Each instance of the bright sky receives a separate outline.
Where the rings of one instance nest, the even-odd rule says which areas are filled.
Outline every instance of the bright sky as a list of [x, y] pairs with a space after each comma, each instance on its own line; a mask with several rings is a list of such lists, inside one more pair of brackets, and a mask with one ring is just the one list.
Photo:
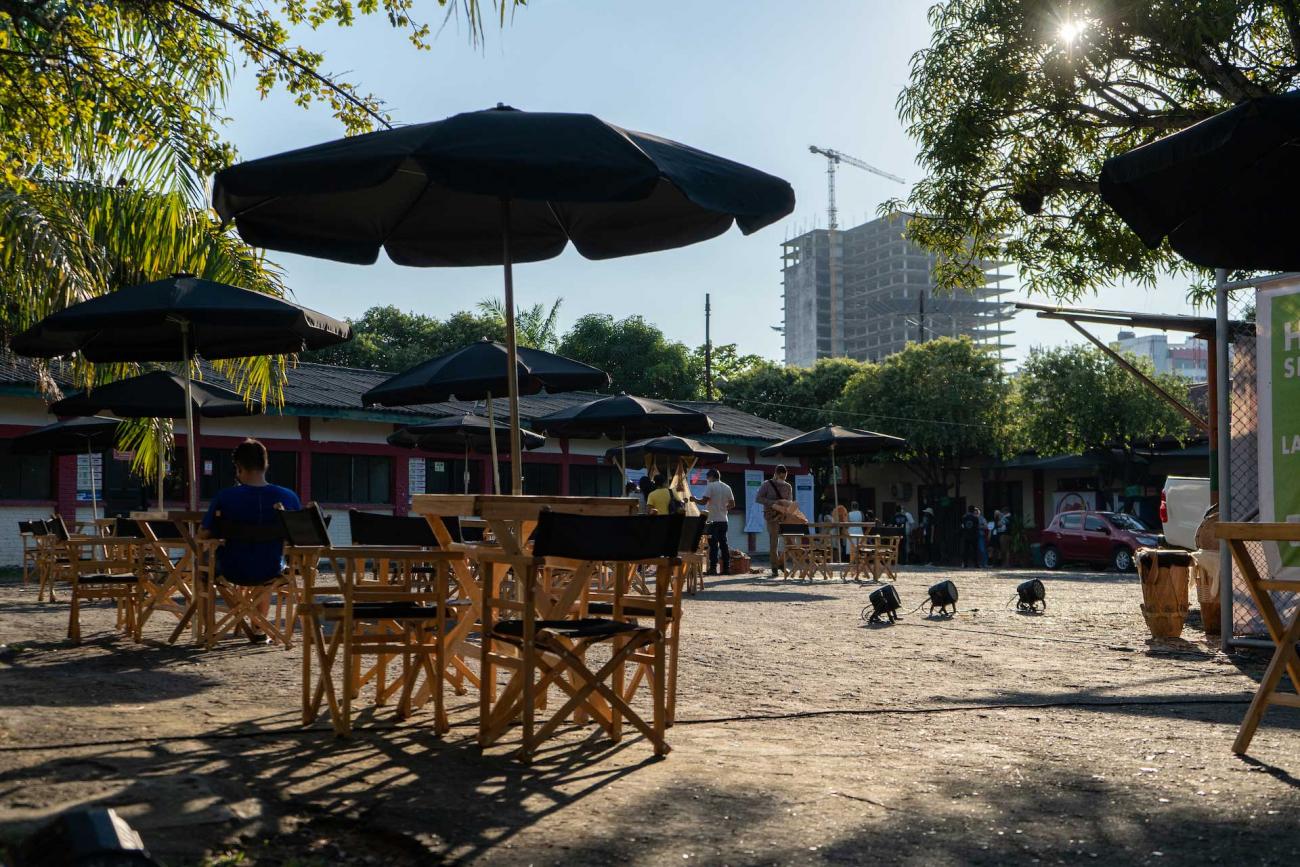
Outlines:
[[[489, 29], [485, 46], [471, 47], [463, 24], [450, 23], [427, 52], [418, 51], [379, 17], [303, 35], [308, 45], [327, 54], [326, 70], [344, 70], [361, 88], [384, 97], [398, 122], [422, 122], [503, 102], [524, 110], [587, 111], [617, 124], [675, 139], [785, 177], [795, 188], [798, 205], [792, 217], [746, 238], [735, 228], [723, 237], [682, 249], [600, 262], [587, 261], [570, 249], [555, 260], [515, 268], [516, 298], [522, 306], [563, 297], [562, 326], [586, 313], [641, 314], [687, 345], [702, 344], [704, 294], [713, 294], [713, 340], [772, 358], [781, 358], [781, 336], [770, 328], [782, 321], [779, 245], [786, 237], [826, 222], [825, 160], [808, 152], [809, 144], [837, 149], [912, 181], [918, 177], [914, 146], [897, 119], [895, 99], [907, 80], [911, 54], [928, 43], [927, 0], [801, 0], [799, 4], [762, 0], [632, 2], [628, 0], [532, 0], [503, 30]], [[386, 304], [442, 317], [502, 291], [500, 268], [402, 269], [386, 261], [364, 268], [274, 252], [300, 302], [334, 315], [356, 317], [371, 305]], [[230, 93], [228, 135], [247, 159], [339, 137], [341, 130], [325, 108], [299, 109], [281, 94], [259, 101], [248, 75], [241, 75]], [[853, 225], [873, 215], [879, 202], [905, 187], [849, 166], [837, 174], [841, 225]], [[1154, 292], [1118, 287], [1102, 292], [1090, 305], [1151, 312], [1188, 312], [1181, 287], [1168, 286]], [[1017, 360], [1032, 346], [1077, 341], [1068, 326], [1022, 315], [1014, 323]], [[438, 24], [435, 4], [421, 4]]]

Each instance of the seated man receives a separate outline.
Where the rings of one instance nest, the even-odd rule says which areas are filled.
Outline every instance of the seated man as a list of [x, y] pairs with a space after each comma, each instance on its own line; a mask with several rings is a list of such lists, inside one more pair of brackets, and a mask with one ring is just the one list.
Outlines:
[[[302, 507], [298, 496], [292, 490], [266, 482], [268, 460], [267, 450], [262, 442], [249, 438], [235, 449], [233, 456], [237, 485], [220, 491], [212, 500], [201, 525], [200, 538], [212, 538], [220, 529], [218, 522], [222, 520], [257, 526], [278, 526], [277, 506], [290, 510], [296, 510]], [[264, 585], [282, 574], [283, 543], [279, 541], [255, 542], [230, 541], [217, 550], [218, 573], [229, 583], [244, 586]], [[266, 595], [258, 606], [263, 617], [267, 614], [270, 598]], [[268, 641], [266, 636], [255, 633], [250, 639], [256, 642]]]

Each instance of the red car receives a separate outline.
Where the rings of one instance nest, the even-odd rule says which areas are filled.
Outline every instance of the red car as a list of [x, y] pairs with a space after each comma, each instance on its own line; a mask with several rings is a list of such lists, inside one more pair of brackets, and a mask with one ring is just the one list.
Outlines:
[[1084, 511], [1067, 511], [1057, 515], [1042, 534], [1041, 540], [1043, 563], [1049, 569], [1057, 569], [1066, 561], [1079, 561], [1113, 566], [1117, 571], [1131, 571], [1135, 566], [1134, 552], [1137, 548], [1159, 546], [1159, 534], [1148, 529], [1135, 517], [1121, 513]]

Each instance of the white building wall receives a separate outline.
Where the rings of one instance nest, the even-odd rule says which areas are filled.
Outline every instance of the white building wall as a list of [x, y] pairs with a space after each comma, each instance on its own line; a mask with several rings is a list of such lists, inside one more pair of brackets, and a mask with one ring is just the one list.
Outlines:
[[0, 566], [19, 566], [22, 560], [22, 540], [18, 532], [17, 522], [44, 519], [50, 517], [51, 511], [48, 507], [34, 506], [0, 506]]

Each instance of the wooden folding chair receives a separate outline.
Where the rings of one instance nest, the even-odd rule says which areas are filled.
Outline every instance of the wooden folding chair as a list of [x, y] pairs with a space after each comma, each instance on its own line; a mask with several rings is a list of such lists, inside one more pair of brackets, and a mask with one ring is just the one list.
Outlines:
[[138, 567], [139, 550], [132, 540], [120, 540], [97, 537], [66, 540], [64, 544], [69, 554], [69, 562], [66, 570], [70, 585], [70, 605], [68, 638], [76, 644], [81, 641], [80, 612], [82, 603], [88, 600], [106, 599], [115, 601], [118, 618], [118, 626], [138, 642], [141, 638], [139, 615], [143, 594]]
[[[367, 546], [332, 547], [319, 509], [313, 503], [303, 510], [282, 512], [281, 517], [295, 571], [303, 577], [302, 597], [298, 610], [303, 622], [302, 702], [304, 726], [316, 720], [323, 704], [328, 710], [336, 735], [350, 735], [353, 703], [366, 683], [374, 681], [377, 706], [400, 694], [397, 705], [399, 719], [410, 715], [426, 694], [433, 698], [435, 731], [441, 734], [450, 729], [444, 702], [444, 686], [457, 619], [464, 615], [463, 609], [448, 604], [453, 562], [465, 560], [462, 553], [413, 547]], [[318, 592], [317, 579], [321, 560], [330, 564], [338, 585], [330, 593]], [[401, 675], [393, 681], [388, 677], [389, 665], [396, 659], [401, 661]], [[366, 671], [361, 663], [364, 656], [374, 657], [374, 665]], [[341, 684], [335, 685], [335, 670], [341, 671]], [[416, 690], [422, 673], [425, 677], [423, 689]], [[319, 669], [313, 678], [313, 662]]]
[[879, 535], [866, 535], [854, 538], [854, 543], [850, 552], [850, 569], [855, 580], [861, 580], [863, 576], [869, 576], [869, 580], [873, 582], [879, 582], [887, 547]]
[[55, 515], [44, 522], [48, 533], [43, 537], [42, 555], [43, 565], [38, 571], [41, 581], [38, 590], [38, 602], [43, 600], [54, 601], [55, 597], [54, 591], [57, 583], [70, 583], [72, 574], [71, 559], [80, 555], [80, 548], [73, 544], [74, 538], [77, 542], [93, 538], [84, 536], [72, 536], [61, 516]]
[[[437, 550], [441, 545], [428, 521], [420, 516], [398, 516], [351, 510], [349, 514], [352, 541], [354, 546], [415, 548], [425, 550]], [[463, 695], [467, 693], [466, 682], [478, 687], [478, 675], [467, 665], [466, 656], [477, 653], [477, 648], [471, 648], [467, 642], [468, 628], [457, 629], [458, 642], [448, 652], [448, 667], [446, 673], [457, 695]], [[468, 530], [468, 537], [481, 540], [482, 532], [476, 535], [456, 518], [448, 518], [444, 524], [454, 539], [462, 539]], [[472, 608], [473, 601], [460, 592], [459, 583], [453, 583], [449, 589], [448, 605]], [[435, 570], [434, 565], [422, 566], [418, 564], [412, 566], [417, 583], [422, 572]], [[427, 683], [417, 697], [417, 704], [423, 704], [428, 698]], [[390, 565], [382, 559], [375, 564], [378, 573], [383, 573]], [[376, 574], [380, 581], [384, 580], [383, 574]], [[464, 565], [463, 556], [459, 562]]]
[[[699, 542], [704, 538], [705, 517], [688, 517], [683, 520], [682, 553], [683, 567], [666, 576], [655, 575], [656, 584], [661, 580], [670, 582], [667, 589], [668, 618], [665, 639], [667, 645], [666, 726], [671, 727], [675, 721], [675, 712], [681, 619], [684, 605], [684, 590], [688, 585], [686, 553], [698, 549]], [[638, 618], [653, 617], [655, 612], [655, 598], [652, 594], [636, 592], [635, 588], [626, 588], [623, 597], [622, 617], [635, 624]], [[639, 650], [630, 659], [637, 667], [622, 694], [630, 703], [643, 683], [649, 683], [653, 675], [654, 656]], [[589, 595], [585, 615], [615, 617], [613, 593], [592, 591]]]
[[[180, 620], [194, 603], [196, 546], [191, 543], [190, 535], [175, 521], [153, 521], [119, 518], [115, 534], [122, 537], [135, 536], [143, 538], [142, 563], [141, 568], [146, 597], [141, 617], [143, 627], [157, 610], [167, 611]], [[172, 638], [173, 643], [179, 635], [177, 631]]]
[[[217, 514], [212, 538], [191, 540], [195, 550], [195, 572], [197, 580], [191, 600], [170, 638], [173, 643], [196, 616], [204, 624], [200, 630], [205, 646], [210, 650], [225, 636], [239, 632], [251, 638], [260, 633], [286, 650], [291, 648], [296, 615], [297, 591], [291, 576], [277, 566], [277, 571], [257, 584], [234, 583], [221, 574], [219, 550], [224, 546], [275, 543], [283, 544], [284, 532], [279, 523], [268, 525], [232, 521]], [[276, 614], [263, 614], [261, 610], [265, 602], [268, 608], [273, 596], [276, 602]]]
[[18, 521], [22, 550], [22, 574], [21, 578], [24, 588], [30, 583], [31, 572], [37, 572], [39, 577], [37, 562], [38, 544], [36, 539], [39, 525], [39, 535], [45, 535], [44, 521]]
[[[1265, 578], [1261, 576], [1248, 547], [1253, 542], [1276, 543], [1283, 546], [1300, 542], [1300, 523], [1243, 523], [1223, 522], [1216, 526], [1217, 539], [1228, 541], [1234, 562], [1241, 573], [1275, 646], [1274, 654], [1259, 685], [1236, 737], [1232, 749], [1237, 755], [1246, 753], [1267, 708], [1272, 705], [1300, 708], [1300, 655], [1297, 651], [1297, 644], [1300, 640], [1300, 607], [1296, 611], [1289, 625], [1285, 624], [1278, 612], [1273, 593], [1277, 591], [1300, 593], [1300, 578]], [[1284, 672], [1290, 677], [1293, 692], [1277, 691]]]
[[[541, 743], [575, 713], [596, 721], [614, 741], [621, 740], [623, 722], [628, 722], [651, 742], [658, 756], [670, 751], [664, 736], [667, 720], [667, 642], [670, 589], [680, 584], [683, 515], [649, 516], [577, 515], [546, 511], [539, 514], [532, 555], [485, 549], [472, 554], [479, 564], [482, 595], [480, 614], [482, 629], [479, 745], [486, 748], [496, 742], [516, 719], [522, 718], [521, 756], [529, 761]], [[625, 666], [636, 661], [639, 653], [651, 659], [651, 723], [647, 723], [627, 702], [624, 681]], [[638, 567], [653, 567], [656, 575], [652, 610], [638, 609], [653, 625], [639, 625], [625, 608], [625, 591]], [[597, 570], [612, 569], [612, 614], [608, 617], [585, 616]], [[540, 724], [537, 719], [542, 700], [552, 685], [568, 698]], [[587, 651], [599, 643], [610, 646], [609, 658], [596, 670], [586, 664]], [[519, 585], [519, 599], [502, 594], [502, 578], [511, 569]], [[572, 571], [562, 585], [547, 580], [554, 567]], [[512, 672], [509, 683], [498, 694], [496, 677], [498, 667]]]

